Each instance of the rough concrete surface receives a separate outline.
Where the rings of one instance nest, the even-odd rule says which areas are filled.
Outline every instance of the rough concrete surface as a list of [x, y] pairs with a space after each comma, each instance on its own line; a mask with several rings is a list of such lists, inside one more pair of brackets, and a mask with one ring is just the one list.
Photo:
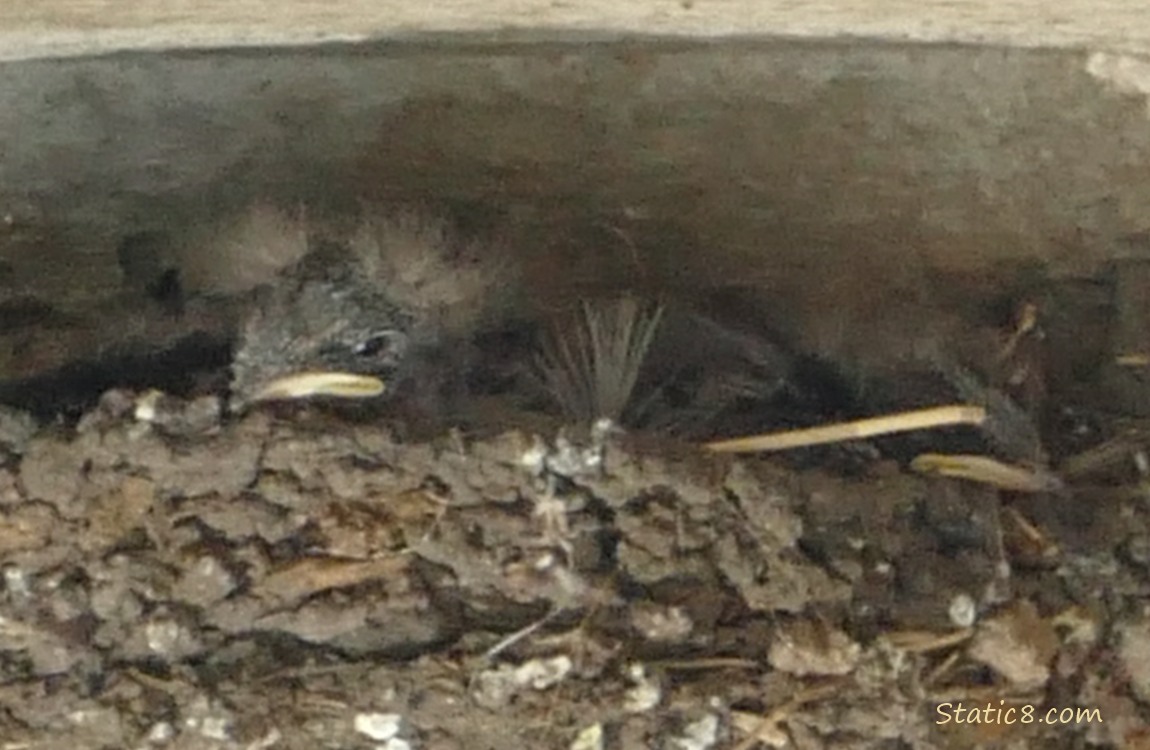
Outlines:
[[417, 43], [283, 50], [261, 49], [8, 62], [0, 84], [0, 209], [0, 288], [7, 315], [32, 323], [6, 353], [9, 378], [35, 375], [61, 365], [59, 340], [105, 352], [160, 329], [166, 342], [198, 326], [217, 331], [227, 323], [157, 316], [141, 291], [167, 271], [189, 293], [225, 291], [267, 248], [235, 236], [232, 227], [254, 201], [344, 215], [365, 201], [427, 204], [502, 238], [529, 268], [529, 286], [541, 300], [563, 295], [564, 287], [644, 284], [650, 291], [735, 285], [756, 289], [775, 322], [817, 351], [857, 346], [856, 321], [899, 317], [897, 307], [928, 295], [941, 311], [918, 331], [892, 328], [885, 337], [911, 342], [945, 328], [953, 307], [978, 304], [965, 280], [993, 273], [1008, 288], [1040, 265], [1055, 275], [1098, 276], [1125, 247], [1121, 239], [1147, 228], [1150, 179], [1138, 166], [1150, 150], [1144, 95], [1125, 83], [1133, 73], [1087, 52], [899, 44], [774, 40], [713, 45], [628, 42], [441, 46]]
[[0, 10], [0, 55], [9, 59], [98, 53], [126, 49], [155, 49], [316, 43], [326, 41], [358, 41], [424, 33], [499, 33], [670, 35], [709, 37], [736, 35], [829, 38], [844, 37], [941, 42], [974, 42], [1017, 47], [1051, 46], [1134, 53], [1150, 53], [1150, 24], [1135, 0], [1052, 2], [1013, 0], [1006, 2], [964, 2], [897, 0], [826, 0], [800, 3], [783, 0], [656, 0], [557, 2], [550, 0], [453, 1], [430, 4], [360, 0], [317, 2], [158, 0], [131, 3], [114, 0], [46, 0], [34, 3], [10, 3]]

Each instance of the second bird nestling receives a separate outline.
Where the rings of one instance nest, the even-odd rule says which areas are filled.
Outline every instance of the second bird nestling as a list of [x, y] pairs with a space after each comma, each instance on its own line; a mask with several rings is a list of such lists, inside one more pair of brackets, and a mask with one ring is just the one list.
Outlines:
[[[315, 398], [369, 398], [410, 387], [414, 392], [434, 396], [435, 380], [447, 378], [457, 398], [466, 374], [461, 353], [480, 330], [506, 324], [507, 305], [516, 295], [513, 268], [506, 247], [467, 240], [446, 220], [412, 209], [365, 212], [351, 231], [307, 223], [302, 216], [285, 213], [269, 222], [266, 206], [252, 212], [253, 226], [262, 227], [262, 236], [248, 237], [255, 255], [281, 244], [291, 261], [253, 294], [252, 305], [240, 325], [232, 364], [231, 393], [233, 411], [264, 401]], [[806, 383], [797, 381], [797, 358], [762, 335], [743, 333], [677, 306], [664, 316], [664, 307], [626, 295], [583, 300], [578, 314], [560, 317], [535, 350], [517, 351], [529, 363], [534, 354], [534, 379], [568, 420], [590, 424], [603, 417], [625, 424], [699, 437], [723, 432], [721, 418], [749, 407], [769, 422], [770, 405], [779, 399], [790, 405], [818, 406]], [[516, 351], [487, 353], [513, 373]], [[1026, 448], [1040, 443], [1035, 435], [1027, 434]], [[1010, 419], [1009, 424], [1029, 426], [1027, 419]]]

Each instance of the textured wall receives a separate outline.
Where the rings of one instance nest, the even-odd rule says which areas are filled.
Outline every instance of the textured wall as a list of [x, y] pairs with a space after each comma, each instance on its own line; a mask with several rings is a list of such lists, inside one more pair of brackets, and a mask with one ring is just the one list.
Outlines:
[[[773, 306], [808, 320], [828, 307], [842, 310], [804, 332], [815, 341], [851, 339], [854, 320], [879, 318], [924, 299], [961, 308], [967, 288], [952, 280], [996, 276], [1008, 284], [1037, 263], [1054, 275], [1096, 275], [1115, 251], [1115, 239], [1146, 228], [1150, 217], [1150, 130], [1144, 93], [1150, 76], [1137, 58], [1091, 49], [1034, 49], [1055, 34], [1085, 42], [1116, 4], [1051, 25], [1002, 15], [1016, 6], [994, 7], [952, 35], [953, 7], [926, 24], [920, 3], [869, 17], [831, 14], [830, 4], [789, 8], [767, 4], [745, 18], [751, 31], [780, 19], [783, 30], [817, 34], [838, 18], [843, 30], [891, 34], [918, 18], [916, 36], [983, 37], [987, 23], [1023, 47], [817, 39], [629, 40], [527, 41], [522, 34], [491, 35], [226, 51], [124, 52], [110, 56], [8, 61], [0, 75], [0, 303], [10, 331], [19, 316], [70, 331], [98, 311], [131, 307], [131, 286], [116, 255], [124, 237], [150, 231], [173, 255], [191, 289], [209, 290], [229, 273], [219, 253], [202, 253], [218, 221], [258, 198], [340, 211], [366, 196], [432, 203], [496, 229], [522, 250], [537, 285], [646, 283], [663, 288], [733, 283], [760, 288]], [[48, 29], [22, 38], [43, 53], [67, 29], [94, 28], [72, 39], [97, 49], [104, 38], [144, 47], [180, 42], [306, 39], [322, 26], [335, 37], [352, 36], [350, 16], [328, 17], [345, 4], [262, 13], [260, 3], [195, 4], [202, 12], [180, 14], [178, 4], [134, 4], [129, 18], [118, 3], [41, 3], [34, 12], [0, 8], [9, 51], [18, 29]], [[742, 3], [692, 7], [671, 3], [604, 10], [607, 29], [701, 30], [682, 20], [712, 18], [707, 34], [733, 29], [714, 19], [738, 18]], [[45, 351], [40, 332], [2, 363], [9, 374], [25, 375], [57, 364], [71, 345]], [[394, 16], [360, 15], [356, 34], [417, 26], [411, 7]], [[81, 338], [98, 351], [119, 334], [153, 330], [102, 322]], [[460, 28], [499, 25], [497, 12], [481, 16], [478, 6], [453, 5]], [[537, 16], [570, 28], [591, 29], [591, 18], [559, 7]], [[1107, 49], [1133, 45], [1139, 28], [1129, 23]], [[427, 22], [432, 29], [448, 28], [445, 14]], [[514, 16], [518, 27], [534, 25], [528, 14]]]
[[620, 34], [704, 36], [769, 35], [828, 38], [845, 37], [1001, 44], [1018, 47], [1058, 47], [1134, 53], [1150, 53], [1150, 20], [1137, 0], [1002, 0], [998, 2], [955, 2], [951, 0], [656, 0], [555, 2], [551, 0], [445, 0], [431, 4], [389, 0], [126, 0], [39, 0], [5, 3], [0, 8], [0, 58], [54, 56], [112, 50], [312, 43], [322, 40], [360, 40], [426, 32], [553, 36]]

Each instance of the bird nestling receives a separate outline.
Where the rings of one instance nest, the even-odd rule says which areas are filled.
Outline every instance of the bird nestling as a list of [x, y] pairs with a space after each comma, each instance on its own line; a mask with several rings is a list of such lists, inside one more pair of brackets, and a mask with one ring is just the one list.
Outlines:
[[[464, 334], [491, 306], [491, 291], [507, 264], [491, 248], [461, 240], [446, 221], [406, 209], [398, 213], [366, 215], [355, 231], [332, 237], [304, 225], [308, 238], [308, 253], [256, 292], [253, 308], [240, 327], [232, 369], [232, 405], [235, 410], [260, 401], [316, 397], [357, 398], [377, 396], [414, 374], [413, 359], [446, 337]], [[261, 237], [261, 242], [295, 241], [304, 218], [264, 223], [270, 227], [282, 227], [285, 237]]]

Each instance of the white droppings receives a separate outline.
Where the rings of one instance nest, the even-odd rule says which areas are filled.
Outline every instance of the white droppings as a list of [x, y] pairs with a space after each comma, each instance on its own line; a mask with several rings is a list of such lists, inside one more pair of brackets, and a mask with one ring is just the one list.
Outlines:
[[210, 701], [204, 696], [198, 696], [186, 708], [187, 717], [183, 720], [184, 726], [187, 730], [195, 732], [206, 739], [222, 742], [230, 741], [231, 716], [217, 704]]
[[133, 415], [137, 422], [152, 423], [157, 419], [157, 410], [158, 402], [164, 395], [161, 391], [152, 389], [146, 392], [138, 397], [135, 404]]
[[27, 576], [24, 570], [15, 566], [4, 568], [4, 580], [5, 588], [11, 598], [18, 601], [25, 601], [31, 596], [31, 592], [28, 582]]
[[649, 603], [642, 603], [633, 608], [631, 615], [632, 625], [648, 640], [660, 642], [677, 642], [687, 639], [694, 629], [694, 623], [683, 608], [662, 606]]
[[719, 717], [714, 714], [709, 714], [685, 726], [681, 735], [670, 739], [671, 746], [680, 750], [709, 750], [718, 742], [720, 725]]
[[175, 735], [175, 728], [168, 722], [158, 722], [149, 729], [145, 737], [145, 741], [149, 743], [158, 745], [165, 744], [173, 739]]
[[228, 718], [219, 716], [210, 716], [203, 719], [199, 731], [204, 738], [220, 741], [226, 741], [230, 739], [230, 721]]
[[165, 620], [148, 622], [145, 627], [145, 634], [148, 647], [152, 652], [163, 655], [171, 651], [172, 646], [179, 638], [179, 626], [173, 621]]
[[573, 663], [569, 656], [560, 655], [546, 659], [535, 659], [528, 661], [517, 667], [506, 665], [480, 672], [477, 677], [473, 694], [477, 703], [487, 708], [495, 709], [507, 704], [512, 696], [526, 689], [544, 690], [563, 681], [573, 668]]
[[359, 713], [354, 717], [353, 724], [355, 731], [377, 741], [383, 742], [391, 739], [398, 735], [402, 718], [399, 714], [391, 713], [374, 713]]
[[579, 733], [569, 746], [569, 750], [603, 750], [604, 744], [604, 735], [603, 728], [601, 723], [595, 723], [586, 728]]
[[544, 471], [548, 449], [542, 440], [537, 439], [533, 446], [522, 454], [520, 458], [520, 463], [522, 467], [534, 475], [540, 474]]
[[640, 713], [645, 712], [657, 706], [661, 700], [661, 690], [658, 684], [647, 676], [645, 668], [640, 664], [632, 664], [628, 670], [628, 677], [634, 685], [626, 691], [624, 699], [624, 710], [630, 713]]
[[548, 659], [536, 659], [526, 662], [515, 671], [515, 680], [518, 684], [532, 687], [537, 690], [543, 690], [561, 682], [570, 672], [573, 667], [573, 661], [566, 655], [561, 655]]
[[376, 750], [411, 750], [412, 746], [407, 740], [397, 737], [392, 737], [380, 745], [376, 745]]
[[977, 607], [975, 602], [972, 597], [964, 593], [960, 593], [951, 600], [948, 610], [949, 619], [955, 626], [963, 628], [971, 627], [975, 622], [977, 615]]
[[74, 725], [81, 726], [86, 724], [90, 724], [100, 718], [100, 712], [90, 709], [83, 709], [73, 711], [68, 714], [68, 718]]

